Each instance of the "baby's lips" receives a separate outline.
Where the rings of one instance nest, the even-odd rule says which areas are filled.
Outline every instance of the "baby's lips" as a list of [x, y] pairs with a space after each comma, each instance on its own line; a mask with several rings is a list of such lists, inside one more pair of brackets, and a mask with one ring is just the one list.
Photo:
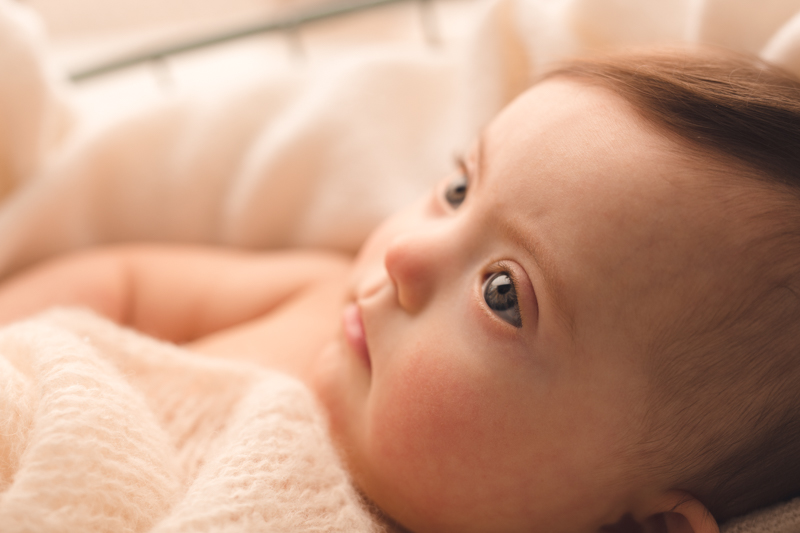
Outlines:
[[343, 310], [343, 329], [345, 337], [349, 345], [365, 366], [366, 364], [367, 369], [371, 369], [371, 362], [366, 340], [366, 336], [361, 315], [360, 307], [355, 303], [348, 303]]

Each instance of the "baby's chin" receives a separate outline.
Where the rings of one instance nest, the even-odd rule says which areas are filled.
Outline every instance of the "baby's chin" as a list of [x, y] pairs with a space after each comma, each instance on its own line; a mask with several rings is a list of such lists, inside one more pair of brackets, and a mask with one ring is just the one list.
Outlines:
[[327, 427], [333, 443], [343, 460], [347, 459], [351, 454], [353, 446], [348, 443], [352, 440], [355, 413], [357, 409], [357, 400], [352, 392], [352, 387], [348, 387], [348, 367], [342, 359], [347, 354], [343, 353], [342, 341], [337, 338], [329, 342], [320, 352], [310, 370], [305, 382], [316, 398], [326, 419]]
[[306, 383], [316, 397], [325, 416], [329, 435], [342, 465], [348, 473], [356, 491], [375, 518], [387, 527], [390, 532], [409, 532], [381, 508], [370, 490], [369, 472], [359, 459], [358, 448], [355, 443], [357, 425], [353, 411], [362, 407], [356, 404], [357, 399], [347, 387], [347, 360], [342, 358], [351, 355], [346, 353], [341, 339], [335, 339], [328, 343], [319, 354], [307, 379]]
[[339, 342], [336, 338], [328, 342], [317, 355], [309, 369], [308, 373], [303, 380], [315, 396], [327, 417], [331, 418], [331, 406], [336, 404], [334, 400], [335, 396], [331, 378], [336, 373], [335, 354]]

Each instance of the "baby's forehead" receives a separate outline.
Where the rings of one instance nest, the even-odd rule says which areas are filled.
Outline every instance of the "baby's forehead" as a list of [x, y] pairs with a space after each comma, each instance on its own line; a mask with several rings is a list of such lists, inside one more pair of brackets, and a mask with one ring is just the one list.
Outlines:
[[[552, 79], [534, 86], [516, 100], [486, 128], [470, 153], [483, 179], [499, 180], [504, 188], [514, 190], [513, 203], [525, 202], [531, 195], [543, 192], [542, 186], [564, 189], [558, 200], [566, 203], [583, 199], [583, 195], [605, 190], [639, 190], [634, 202], [617, 208], [636, 208], [644, 199], [668, 195], [674, 187], [701, 177], [703, 165], [690, 166], [685, 152], [679, 146], [638, 115], [623, 99], [607, 89], [563, 79]], [[603, 197], [583, 207], [601, 207]]]
[[486, 128], [481, 136], [482, 156], [487, 162], [508, 157], [514, 165], [521, 165], [527, 160], [530, 165], [539, 165], [543, 170], [559, 167], [567, 171], [580, 164], [584, 170], [600, 170], [621, 165], [629, 167], [645, 164], [650, 160], [666, 165], [681, 157], [684, 151], [661, 130], [645, 119], [623, 98], [609, 89], [561, 77], [546, 80], [533, 86], [517, 98]]
[[479, 168], [477, 194], [488, 194], [496, 210], [506, 215], [499, 219], [532, 251], [546, 284], [540, 297], [568, 311], [560, 315], [574, 317], [573, 326], [579, 329], [584, 319], [598, 327], [612, 328], [623, 322], [633, 327], [679, 316], [682, 305], [697, 305], [701, 294], [712, 286], [722, 290], [721, 281], [735, 282], [737, 270], [728, 267], [742, 258], [744, 239], [762, 230], [736, 209], [735, 200], [749, 195], [749, 180], [720, 180], [723, 170], [687, 154], [681, 146], [640, 117], [624, 100], [609, 90], [557, 78], [535, 86], [517, 100], [487, 128], [470, 156]]

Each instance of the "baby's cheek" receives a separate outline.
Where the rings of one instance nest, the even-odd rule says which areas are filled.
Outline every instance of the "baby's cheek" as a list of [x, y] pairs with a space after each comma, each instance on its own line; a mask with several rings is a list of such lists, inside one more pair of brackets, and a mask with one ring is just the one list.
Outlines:
[[472, 491], [485, 470], [495, 463], [505, 413], [494, 401], [498, 397], [492, 394], [492, 387], [478, 369], [448, 364], [446, 359], [433, 359], [421, 353], [404, 359], [401, 367], [392, 369], [391, 378], [382, 383], [371, 400], [369, 442], [375, 467], [384, 481], [413, 501], [415, 506], [422, 506], [434, 510], [460, 505], [478, 495], [466, 495], [464, 491]]

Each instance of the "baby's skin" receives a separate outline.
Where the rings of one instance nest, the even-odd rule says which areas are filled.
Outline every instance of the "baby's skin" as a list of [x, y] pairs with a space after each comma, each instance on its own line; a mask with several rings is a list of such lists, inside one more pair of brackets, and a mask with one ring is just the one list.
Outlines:
[[[564, 79], [551, 79], [535, 86], [509, 106], [485, 130], [464, 158], [463, 167], [440, 183], [426, 198], [391, 218], [372, 234], [356, 258], [315, 251], [253, 253], [197, 247], [138, 245], [95, 250], [52, 260], [10, 279], [0, 289], [0, 322], [7, 322], [55, 304], [87, 306], [119, 322], [202, 353], [246, 359], [296, 375], [311, 387], [328, 413], [332, 435], [357, 486], [383, 511], [410, 530], [421, 532], [540, 532], [651, 531], [711, 533], [719, 529], [702, 504], [669, 479], [639, 465], [648, 379], [642, 359], [655, 326], [703, 298], [710, 265], [725, 265], [741, 230], [717, 198], [727, 191], [700, 185], [707, 178], [682, 155], [682, 151], [610, 91]], [[726, 270], [720, 266], [713, 282], [725, 283]]]

